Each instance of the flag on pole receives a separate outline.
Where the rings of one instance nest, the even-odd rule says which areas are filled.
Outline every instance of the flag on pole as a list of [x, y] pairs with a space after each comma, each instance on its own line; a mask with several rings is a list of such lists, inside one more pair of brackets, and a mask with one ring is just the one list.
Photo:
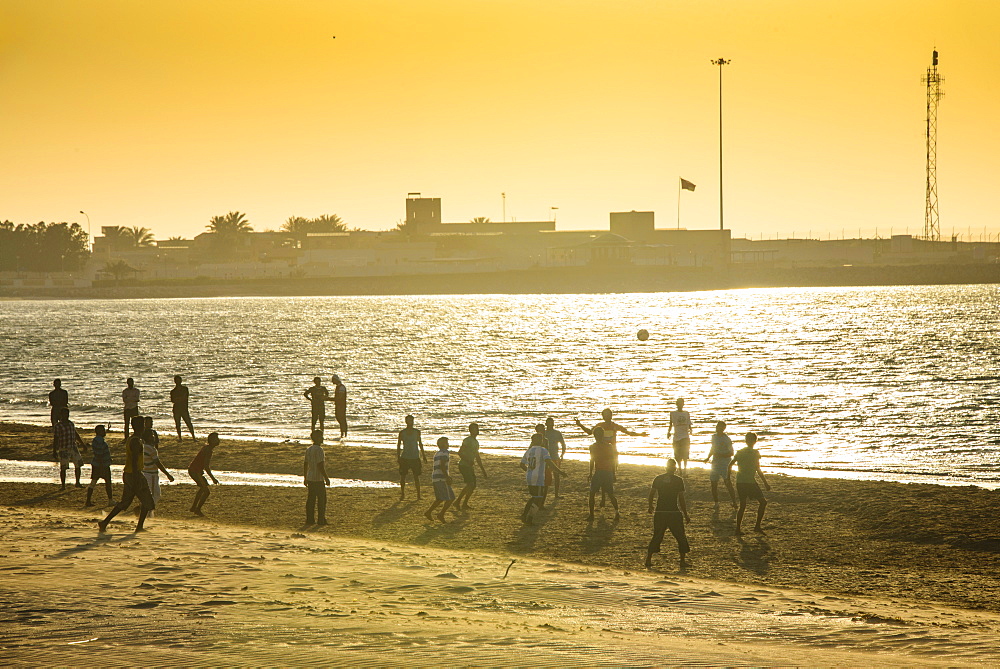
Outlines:
[[695, 191], [696, 185], [693, 183], [682, 178], [680, 180], [680, 185], [682, 189], [691, 191]]

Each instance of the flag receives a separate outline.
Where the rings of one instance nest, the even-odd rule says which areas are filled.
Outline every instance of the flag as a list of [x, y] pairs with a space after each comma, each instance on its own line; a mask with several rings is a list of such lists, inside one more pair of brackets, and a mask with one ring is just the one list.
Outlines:
[[680, 185], [682, 189], [691, 191], [695, 191], [696, 185], [693, 183], [682, 178], [680, 180]]

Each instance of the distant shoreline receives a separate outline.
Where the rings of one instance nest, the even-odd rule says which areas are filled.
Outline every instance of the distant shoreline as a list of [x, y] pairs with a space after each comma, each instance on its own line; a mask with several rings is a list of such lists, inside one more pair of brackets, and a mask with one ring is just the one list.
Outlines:
[[676, 292], [773, 287], [828, 287], [914, 285], [985, 284], [1000, 283], [1000, 263], [955, 265], [855, 266], [788, 268], [731, 265], [727, 267], [665, 267], [655, 266], [542, 268], [482, 273], [475, 273], [243, 280], [136, 281], [90, 287], [22, 287], [0, 286], [0, 299], [123, 299], [201, 297], [332, 296], [446, 295], [451, 294], [574, 294]]

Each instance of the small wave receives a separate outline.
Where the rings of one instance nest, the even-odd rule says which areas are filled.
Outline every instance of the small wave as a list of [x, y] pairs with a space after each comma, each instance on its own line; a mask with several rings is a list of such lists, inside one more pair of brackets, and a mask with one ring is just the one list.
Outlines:
[[4, 404], [14, 406], [34, 406], [47, 407], [49, 403], [45, 400], [10, 398], [6, 398], [0, 397], [0, 404]]

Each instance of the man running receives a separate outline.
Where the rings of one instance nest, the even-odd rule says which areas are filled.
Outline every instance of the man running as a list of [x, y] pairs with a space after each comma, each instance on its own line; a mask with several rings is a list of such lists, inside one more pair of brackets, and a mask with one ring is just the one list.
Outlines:
[[131, 417], [140, 415], [139, 405], [140, 399], [140, 390], [134, 386], [134, 379], [130, 377], [126, 381], [126, 387], [122, 392], [122, 398], [124, 406], [124, 436], [126, 440], [129, 438], [129, 432]]
[[718, 510], [720, 504], [718, 490], [718, 484], [721, 479], [725, 483], [733, 509], [737, 508], [736, 498], [730, 478], [730, 465], [734, 452], [732, 441], [725, 432], [727, 425], [724, 421], [717, 421], [716, 430], [711, 439], [711, 448], [704, 462], [712, 461], [710, 475], [711, 488], [715, 509]]
[[91, 444], [92, 459], [91, 468], [91, 481], [88, 487], [85, 506], [93, 506], [92, 496], [99, 480], [104, 480], [108, 502], [112, 502], [111, 460], [110, 449], [105, 439], [106, 429], [105, 425], [96, 425], [95, 434]]
[[57, 416], [57, 420], [53, 429], [53, 439], [52, 446], [54, 459], [58, 460], [60, 464], [61, 491], [66, 489], [66, 473], [71, 461], [75, 468], [75, 487], [79, 488], [83, 487], [80, 482], [83, 459], [80, 452], [80, 448], [86, 449], [86, 446], [69, 417], [70, 413], [68, 407], [61, 407]]
[[323, 526], [327, 524], [325, 515], [327, 498], [326, 489], [331, 483], [325, 469], [325, 453], [322, 447], [323, 433], [317, 429], [311, 432], [312, 444], [306, 450], [303, 469], [304, 483], [308, 490], [306, 505], [306, 525], [314, 525]]
[[[554, 428], [554, 418], [550, 416], [546, 419], [544, 435], [546, 440], [550, 458], [557, 466], [561, 465], [562, 461], [565, 456], [566, 444], [562, 432]], [[553, 469], [554, 475], [553, 479], [554, 485], [554, 491], [557, 498], [560, 496], [560, 487], [561, 475]]]
[[679, 397], [676, 401], [677, 410], [670, 412], [670, 416], [667, 435], [668, 439], [673, 431], [673, 445], [674, 459], [682, 472], [686, 472], [690, 449], [690, 438], [692, 431], [691, 419], [689, 412], [683, 410], [684, 400]]
[[56, 378], [53, 382], [54, 389], [48, 394], [48, 398], [51, 409], [50, 412], [50, 420], [53, 427], [59, 420], [60, 410], [64, 408], [68, 409], [68, 394], [66, 390], [61, 387], [61, 379]]
[[190, 512], [198, 516], [203, 516], [202, 507], [211, 494], [208, 482], [205, 477], [205, 473], [210, 477], [213, 484], [218, 485], [219, 483], [211, 469], [211, 459], [215, 449], [220, 443], [218, 432], [212, 432], [208, 436], [206, 445], [202, 447], [189, 465], [188, 474], [198, 487]]
[[449, 469], [450, 463], [449, 440], [445, 437], [440, 437], [437, 442], [438, 450], [434, 456], [431, 479], [435, 495], [435, 500], [425, 514], [428, 520], [433, 520], [434, 510], [443, 502], [443, 506], [437, 517], [440, 522], [445, 522], [445, 513], [455, 500], [455, 495], [451, 486], [452, 480]]
[[[653, 514], [653, 535], [647, 550], [645, 565], [647, 569], [651, 568], [651, 558], [654, 553], [659, 553], [665, 531], [669, 529], [677, 542], [680, 555], [680, 568], [686, 567], [685, 555], [691, 550], [685, 534], [685, 524], [690, 522], [684, 495], [684, 480], [676, 474], [676, 460], [668, 459], [666, 472], [653, 479], [648, 498], [648, 513]], [[654, 513], [654, 497], [657, 501]]]
[[532, 436], [530, 445], [520, 461], [520, 465], [526, 476], [529, 498], [521, 515], [522, 522], [526, 524], [533, 524], [532, 506], [542, 511], [547, 491], [547, 487], [545, 483], [546, 469], [551, 468], [565, 476], [558, 466], [551, 462], [551, 457], [545, 444], [545, 439], [543, 435], [536, 432]]
[[596, 493], [600, 491], [609, 498], [615, 511], [614, 521], [620, 520], [618, 501], [614, 493], [614, 484], [618, 462], [618, 452], [613, 442], [609, 441], [603, 428], [598, 426], [592, 429], [592, 435], [595, 441], [590, 447], [590, 472], [588, 478], [590, 485], [588, 522], [592, 522], [594, 518]]
[[420, 430], [414, 427], [414, 419], [413, 415], [407, 415], [405, 419], [406, 427], [398, 433], [396, 449], [398, 468], [400, 474], [401, 500], [405, 500], [405, 493], [406, 477], [408, 473], [412, 472], [417, 495], [416, 500], [421, 500], [419, 477], [422, 471], [421, 458], [426, 462], [427, 457], [422, 444]]
[[347, 414], [347, 390], [345, 386], [338, 375], [334, 374], [331, 379], [335, 385], [333, 397], [335, 412], [335, 417], [338, 423], [340, 431], [340, 438], [345, 439], [348, 433]]
[[479, 434], [479, 425], [474, 422], [469, 425], [469, 436], [464, 439], [458, 453], [460, 459], [458, 467], [459, 471], [462, 475], [465, 486], [459, 494], [454, 503], [455, 508], [465, 510], [469, 509], [468, 501], [477, 486], [475, 467], [477, 463], [485, 479], [487, 477], [479, 452], [480, 446], [477, 438]]
[[325, 403], [331, 399], [327, 388], [321, 384], [321, 377], [313, 377], [314, 385], [305, 391], [304, 396], [311, 401], [311, 432], [317, 429], [316, 426], [319, 422], [319, 428], [322, 432], [325, 428]]
[[[576, 424], [588, 435], [593, 434], [593, 430], [600, 426], [604, 435], [604, 440], [608, 441], [615, 449], [617, 458], [617, 434], [620, 432], [629, 436], [647, 436], [646, 432], [632, 432], [623, 427], [612, 420], [613, 414], [611, 408], [605, 408], [602, 412], [603, 421], [594, 427], [589, 429], [582, 424], [577, 416], [575, 420]], [[601, 508], [605, 507], [606, 493], [602, 492], [601, 504]]]
[[748, 499], [754, 499], [758, 501], [757, 519], [753, 529], [757, 532], [763, 532], [761, 524], [768, 503], [756, 480], [758, 475], [763, 483], [765, 490], [770, 491], [770, 487], [760, 468], [760, 452], [753, 448], [758, 438], [755, 432], [748, 432], [744, 438], [747, 446], [737, 451], [729, 467], [730, 473], [734, 463], [739, 467], [736, 479], [736, 488], [739, 499], [739, 508], [736, 521], [736, 535], [742, 535], [741, 527]]
[[176, 374], [173, 378], [176, 386], [170, 391], [170, 398], [173, 405], [172, 411], [177, 431], [179, 441], [182, 441], [181, 421], [183, 420], [187, 426], [191, 434], [192, 440], [197, 441], [195, 435], [189, 410], [189, 402], [190, 394], [187, 386], [182, 385], [182, 377]]
[[137, 496], [140, 502], [140, 512], [135, 532], [144, 531], [144, 523], [148, 515], [155, 507], [145, 478], [142, 472], [143, 460], [143, 444], [141, 436], [143, 429], [143, 419], [138, 416], [132, 418], [132, 434], [125, 444], [125, 464], [123, 472], [123, 478], [124, 488], [121, 500], [113, 508], [106, 518], [98, 523], [99, 533], [105, 533], [108, 525], [115, 516], [129, 508]]

